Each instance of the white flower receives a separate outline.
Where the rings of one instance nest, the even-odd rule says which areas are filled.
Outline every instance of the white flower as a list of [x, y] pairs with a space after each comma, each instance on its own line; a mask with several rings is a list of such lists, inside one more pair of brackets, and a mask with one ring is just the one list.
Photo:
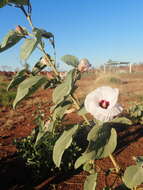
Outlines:
[[87, 111], [93, 115], [96, 119], [101, 121], [106, 122], [113, 119], [116, 116], [121, 113], [123, 109], [121, 105], [117, 104], [118, 97], [119, 93], [119, 91], [117, 88], [113, 88], [106, 86], [102, 86], [104, 87], [100, 87], [91, 92], [86, 96], [84, 104]]

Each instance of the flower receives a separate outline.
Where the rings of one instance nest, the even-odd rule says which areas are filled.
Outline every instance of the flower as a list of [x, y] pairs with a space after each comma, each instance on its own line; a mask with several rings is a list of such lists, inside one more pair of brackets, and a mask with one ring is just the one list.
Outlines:
[[78, 69], [81, 73], [82, 72], [88, 71], [91, 66], [91, 65], [87, 59], [85, 58], [81, 59], [79, 62]]
[[121, 105], [117, 103], [119, 92], [120, 91], [116, 88], [112, 88], [107, 86], [103, 86], [101, 87], [100, 87], [91, 92], [86, 96], [84, 104], [87, 111], [93, 115], [96, 119], [101, 121], [106, 122], [113, 119], [116, 116], [121, 113], [123, 109]]

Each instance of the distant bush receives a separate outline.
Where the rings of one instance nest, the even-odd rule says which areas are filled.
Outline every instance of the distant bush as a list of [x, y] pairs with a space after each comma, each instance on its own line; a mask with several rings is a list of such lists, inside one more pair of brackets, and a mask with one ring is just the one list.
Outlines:
[[112, 77], [108, 80], [112, 83], [119, 84], [122, 84], [122, 82], [119, 78]]
[[12, 104], [16, 95], [16, 91], [15, 90], [9, 91], [7, 91], [6, 87], [7, 89], [7, 83], [5, 82], [0, 82], [0, 106], [4, 106], [4, 107], [8, 106], [12, 106]]
[[97, 75], [93, 72], [86, 72], [82, 73], [82, 74], [81, 78], [91, 77], [95, 78], [96, 76]]

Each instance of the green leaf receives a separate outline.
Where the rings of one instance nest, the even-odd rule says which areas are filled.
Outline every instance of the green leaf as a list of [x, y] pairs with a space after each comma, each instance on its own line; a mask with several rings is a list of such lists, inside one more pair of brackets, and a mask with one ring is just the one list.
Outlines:
[[143, 156], [136, 156], [138, 157], [134, 157], [134, 160], [136, 161], [137, 165], [138, 163], [143, 164]]
[[44, 30], [42, 32], [42, 37], [44, 37], [48, 39], [51, 38], [55, 37], [54, 36], [51, 32], [48, 32]]
[[37, 38], [35, 39], [25, 39], [25, 41], [21, 48], [20, 56], [21, 60], [27, 60], [32, 53], [35, 49], [37, 46], [39, 42], [39, 39]]
[[97, 172], [96, 174], [92, 174], [88, 176], [87, 177], [84, 184], [84, 190], [95, 190], [95, 189], [97, 182]]
[[28, 5], [29, 3], [29, 1], [27, 0], [8, 0], [9, 3], [12, 3], [18, 5]]
[[83, 154], [83, 155], [78, 158], [75, 164], [75, 168], [77, 168], [81, 166], [83, 164], [90, 160], [93, 160], [107, 157], [115, 150], [117, 143], [117, 137], [116, 130], [108, 125], [105, 124], [101, 126], [96, 126], [96, 125], [92, 128], [88, 135], [87, 139], [89, 142], [88, 146], [86, 150]]
[[46, 30], [38, 28], [35, 27], [33, 30], [34, 33], [38, 33], [42, 36], [48, 39], [51, 38], [55, 37], [54, 36], [51, 32], [47, 32]]
[[0, 0], [0, 8], [4, 7], [8, 2], [8, 0]]
[[13, 107], [15, 108], [17, 104], [21, 101], [26, 97], [32, 94], [33, 93], [47, 81], [47, 80], [45, 77], [41, 76], [33, 76], [29, 78], [28, 78], [21, 83], [20, 84], [18, 87], [17, 94], [15, 99], [13, 103]]
[[33, 28], [32, 33], [33, 31], [34, 36], [38, 38], [40, 37], [40, 39], [42, 35], [42, 31], [38, 28], [34, 27], [36, 28]]
[[24, 69], [20, 71], [15, 75], [17, 76], [14, 76], [14, 77], [9, 84], [7, 88], [7, 90], [9, 90], [15, 87], [20, 84], [20, 83], [26, 79], [26, 70]]
[[49, 41], [54, 49], [55, 49], [55, 43], [54, 36], [53, 38], [49, 38]]
[[113, 120], [111, 121], [114, 123], [120, 123], [130, 125], [132, 124], [132, 121], [129, 119], [125, 117], [118, 117]]
[[105, 188], [102, 189], [104, 190], [113, 190], [109, 187], [105, 187]]
[[56, 108], [54, 111], [52, 117], [53, 115], [53, 120], [56, 120], [58, 117], [58, 119], [62, 119], [64, 115], [66, 110], [71, 106], [71, 102], [67, 101], [65, 101], [65, 102], [57, 107]]
[[75, 126], [70, 129], [66, 131], [64, 131], [64, 132], [56, 142], [54, 147], [53, 154], [53, 160], [56, 166], [59, 167], [60, 167], [61, 162], [64, 151], [71, 145], [73, 137], [75, 133], [78, 128], [78, 125]]
[[[129, 190], [131, 189], [127, 188], [128, 187], [124, 185], [126, 184], [122, 184], [120, 185], [115, 189], [118, 190]], [[139, 190], [139, 189], [138, 188], [138, 190]]]
[[76, 67], [79, 63], [79, 59], [77, 57], [70, 55], [66, 55], [62, 57], [61, 56], [61, 60], [68, 65], [70, 65], [74, 67]]
[[48, 39], [51, 38], [55, 37], [54, 36], [51, 32], [46, 32], [48, 31], [43, 30], [42, 35], [42, 37], [44, 37]]
[[[36, 28], [35, 29], [34, 27], [33, 32], [35, 35], [35, 37], [39, 38], [43, 37], [49, 39], [49, 41], [51, 44], [53, 48], [55, 48], [54, 35], [50, 32], [45, 31], [47, 30]], [[42, 47], [44, 45], [42, 43], [44, 42], [41, 42]]]
[[33, 32], [39, 32], [43, 38], [44, 37], [48, 39], [51, 38], [52, 38], [55, 36], [50, 32], [45, 31], [47, 30], [36, 28], [35, 29], [34, 27]]
[[0, 46], [0, 52], [2, 52], [13, 46], [21, 40], [21, 39], [25, 36], [21, 35], [14, 30], [10, 30], [6, 36], [4, 38]]
[[41, 139], [45, 133], [45, 128], [44, 121], [42, 120], [40, 120], [39, 123], [38, 133], [36, 138], [34, 146], [36, 147]]
[[123, 177], [122, 178], [123, 181], [127, 187], [133, 189], [135, 187], [136, 187], [142, 183], [143, 183], [143, 169], [142, 165], [138, 164], [137, 165], [131, 166], [130, 166], [127, 168], [126, 169]]
[[83, 170], [86, 171], [91, 174], [95, 174], [94, 164], [89, 162], [85, 163], [83, 166]]
[[109, 187], [105, 187], [101, 190], [113, 190]]
[[70, 94], [73, 86], [73, 77], [75, 70], [71, 70], [71, 72], [70, 70], [66, 76], [65, 80], [59, 85], [56, 87], [53, 93], [53, 97], [51, 98], [53, 98], [53, 102], [57, 105], [64, 101], [66, 97]]
[[88, 113], [85, 108], [84, 105], [83, 105], [79, 111], [78, 110], [77, 114], [83, 116], [81, 115], [86, 115]]

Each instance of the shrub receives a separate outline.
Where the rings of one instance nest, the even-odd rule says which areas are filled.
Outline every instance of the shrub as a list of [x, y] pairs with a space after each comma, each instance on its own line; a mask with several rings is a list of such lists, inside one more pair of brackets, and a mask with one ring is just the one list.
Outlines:
[[119, 78], [111, 77], [109, 80], [109, 82], [116, 84], [122, 84], [122, 82]]
[[0, 83], [0, 106], [5, 106], [3, 107], [10, 106], [11, 107], [16, 95], [16, 91], [14, 90], [8, 92], [6, 88], [7, 88], [7, 83]]
[[141, 102], [140, 104], [136, 104], [130, 107], [128, 110], [129, 117], [131, 118], [134, 123], [138, 124], [140, 124], [138, 123], [143, 124], [143, 105]]

